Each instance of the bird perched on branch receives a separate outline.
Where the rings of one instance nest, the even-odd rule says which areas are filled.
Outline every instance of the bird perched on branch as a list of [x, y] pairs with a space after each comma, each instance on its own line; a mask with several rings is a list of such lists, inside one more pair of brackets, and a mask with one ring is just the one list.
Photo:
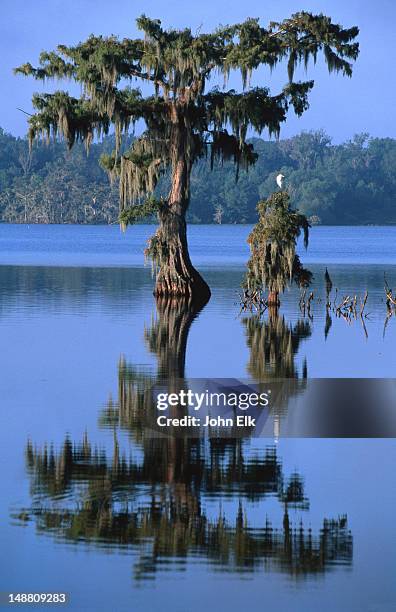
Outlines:
[[283, 183], [284, 175], [280, 173], [276, 177], [276, 182], [279, 188], [282, 189]]

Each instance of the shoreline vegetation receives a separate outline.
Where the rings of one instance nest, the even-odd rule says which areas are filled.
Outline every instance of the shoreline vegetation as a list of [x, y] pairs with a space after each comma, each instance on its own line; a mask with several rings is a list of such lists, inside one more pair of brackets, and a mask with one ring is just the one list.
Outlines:
[[[396, 140], [389, 138], [373, 138], [366, 134], [361, 134], [342, 144], [331, 144], [331, 138], [322, 131], [302, 132], [293, 138], [276, 141], [267, 141], [260, 138], [250, 139], [259, 156], [256, 164], [246, 172], [241, 170], [237, 183], [232, 165], [226, 162], [210, 171], [210, 161], [205, 159], [199, 161], [192, 174], [192, 197], [187, 217], [191, 224], [254, 224], [257, 220], [257, 202], [274, 192], [276, 174], [280, 171], [285, 175], [292, 205], [308, 217], [312, 225], [396, 225]], [[82, 144], [76, 144], [70, 152], [63, 142], [35, 143], [30, 156], [27, 138], [15, 138], [0, 128], [0, 223], [105, 225], [119, 223], [119, 192], [117, 183], [111, 184], [106, 173], [99, 165], [99, 158], [114, 148], [114, 136], [107, 136], [102, 142], [94, 143], [88, 157]], [[169, 178], [165, 175], [160, 181], [157, 192], [165, 194], [169, 186]], [[157, 219], [145, 219], [144, 224], [156, 224]]]

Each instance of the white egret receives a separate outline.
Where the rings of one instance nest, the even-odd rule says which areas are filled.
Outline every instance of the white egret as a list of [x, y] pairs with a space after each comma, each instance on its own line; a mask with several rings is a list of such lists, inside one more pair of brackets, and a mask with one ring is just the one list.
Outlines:
[[284, 176], [284, 175], [280, 173], [276, 177], [276, 182], [279, 188], [282, 189], [283, 182]]

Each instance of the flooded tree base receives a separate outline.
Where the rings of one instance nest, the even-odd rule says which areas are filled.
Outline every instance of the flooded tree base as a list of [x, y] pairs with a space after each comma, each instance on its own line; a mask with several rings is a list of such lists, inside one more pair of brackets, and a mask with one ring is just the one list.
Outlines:
[[183, 214], [179, 214], [171, 210], [164, 208], [159, 215], [160, 226], [154, 235], [150, 239], [145, 253], [153, 262], [158, 269], [154, 294], [157, 298], [185, 298], [200, 302], [205, 302], [210, 298], [211, 294], [209, 287], [196, 269], [192, 265], [188, 249], [186, 227], [186, 222]]
[[156, 298], [166, 298], [180, 300], [190, 299], [199, 303], [208, 301], [211, 295], [210, 288], [196, 270], [193, 269], [188, 275], [177, 275], [169, 270], [165, 272], [160, 272], [156, 282], [156, 285], [153, 293]]

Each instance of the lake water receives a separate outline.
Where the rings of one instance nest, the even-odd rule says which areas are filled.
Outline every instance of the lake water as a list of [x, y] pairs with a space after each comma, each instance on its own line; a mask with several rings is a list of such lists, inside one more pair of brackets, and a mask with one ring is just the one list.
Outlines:
[[[192, 259], [212, 288], [212, 299], [200, 312], [154, 304], [150, 266], [145, 267], [141, 250], [155, 228], [140, 225], [122, 234], [117, 227], [0, 225], [0, 427], [2, 490], [0, 498], [0, 591], [70, 592], [70, 609], [175, 611], [262, 609], [360, 612], [395, 610], [396, 529], [394, 524], [396, 445], [392, 438], [289, 438], [282, 435], [293, 415], [291, 394], [283, 397], [278, 434], [240, 439], [157, 438], [150, 435], [153, 384], [178, 379], [232, 378], [259, 381], [291, 379], [298, 388], [318, 378], [396, 378], [396, 316], [387, 317], [383, 277], [396, 288], [396, 227], [314, 227], [308, 251], [300, 254], [314, 274], [314, 298], [309, 316], [298, 307], [299, 291], [286, 291], [278, 318], [239, 315], [239, 289], [248, 252], [246, 242], [249, 226], [190, 226], [189, 231]], [[325, 310], [324, 272], [326, 265], [333, 281], [333, 299], [339, 302], [344, 295], [367, 296], [366, 317], [347, 320]]]

